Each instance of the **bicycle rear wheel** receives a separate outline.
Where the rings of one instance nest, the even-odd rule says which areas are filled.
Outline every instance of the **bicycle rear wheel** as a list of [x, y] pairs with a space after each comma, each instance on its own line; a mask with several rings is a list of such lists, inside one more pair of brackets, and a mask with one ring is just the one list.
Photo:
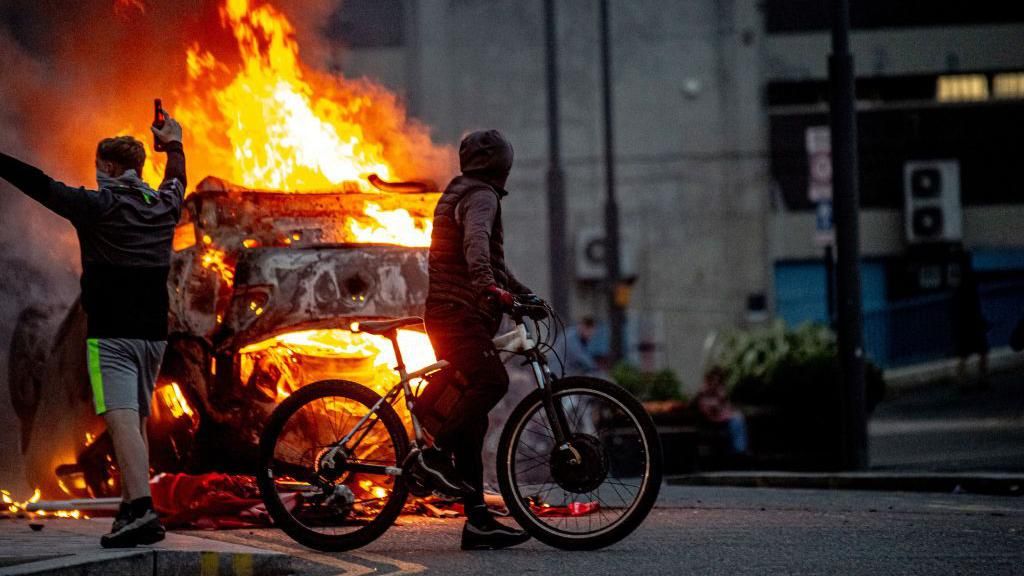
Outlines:
[[331, 451], [333, 446], [355, 428], [381, 397], [370, 389], [350, 381], [328, 380], [307, 385], [288, 397], [274, 410], [261, 436], [257, 482], [266, 507], [275, 524], [299, 543], [322, 551], [346, 551], [366, 545], [384, 533], [400, 514], [408, 495], [406, 483], [394, 472], [400, 467], [409, 450], [408, 436], [399, 416], [389, 404], [381, 403], [376, 412], [356, 432], [341, 452]]
[[498, 479], [505, 503], [520, 525], [540, 541], [559, 548], [575, 550], [598, 549], [617, 542], [632, 533], [648, 515], [658, 495], [662, 478], [662, 459], [660, 442], [652, 420], [637, 400], [617, 385], [596, 378], [570, 377], [556, 381], [551, 388], [555, 403], [565, 412], [571, 450], [557, 447], [540, 390], [531, 393], [513, 411], [502, 433], [498, 450]]

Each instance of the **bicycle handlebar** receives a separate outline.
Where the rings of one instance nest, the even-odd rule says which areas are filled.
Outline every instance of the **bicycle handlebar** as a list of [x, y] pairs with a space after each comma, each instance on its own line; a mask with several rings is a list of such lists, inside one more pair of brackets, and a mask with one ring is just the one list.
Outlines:
[[521, 323], [524, 318], [530, 318], [534, 320], [541, 320], [552, 315], [552, 311], [547, 303], [541, 304], [524, 304], [517, 299], [508, 313], [517, 323]]

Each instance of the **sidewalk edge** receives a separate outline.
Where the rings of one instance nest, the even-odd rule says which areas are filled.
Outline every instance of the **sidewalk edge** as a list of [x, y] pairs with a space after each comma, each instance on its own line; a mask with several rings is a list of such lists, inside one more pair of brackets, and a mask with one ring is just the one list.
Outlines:
[[754, 472], [728, 472], [724, 473], [701, 473], [676, 476], [666, 479], [667, 483], [673, 485], [776, 488], [861, 490], [952, 493], [957, 492], [1009, 496], [1024, 496], [1024, 474], [981, 473], [973, 474], [855, 472], [845, 473]]

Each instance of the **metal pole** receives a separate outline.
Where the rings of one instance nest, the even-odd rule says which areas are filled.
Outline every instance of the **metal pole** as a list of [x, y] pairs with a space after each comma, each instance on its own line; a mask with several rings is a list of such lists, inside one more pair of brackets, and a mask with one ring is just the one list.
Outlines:
[[554, 0], [544, 0], [546, 48], [546, 67], [549, 156], [547, 178], [549, 249], [549, 269], [550, 291], [554, 308], [564, 317], [571, 317], [569, 297], [569, 278], [566, 259], [566, 204], [564, 190], [564, 174], [561, 167], [560, 146], [560, 117], [559, 108], [557, 42], [557, 24]]
[[615, 189], [615, 173], [613, 95], [611, 79], [610, 24], [608, 0], [600, 0], [600, 29], [602, 84], [604, 124], [604, 139], [606, 180], [605, 227], [605, 254], [607, 269], [606, 285], [611, 336], [611, 359], [613, 363], [623, 358], [624, 348], [623, 336], [624, 320], [624, 311], [623, 304], [618, 297], [620, 286], [620, 247], [618, 212]]
[[824, 264], [826, 279], [826, 305], [827, 319], [830, 327], [835, 331], [836, 325], [835, 302], [835, 262], [833, 252], [833, 246], [830, 244], [825, 246], [824, 251]]
[[838, 343], [841, 374], [840, 408], [841, 437], [840, 466], [845, 469], [863, 469], [868, 465], [864, 386], [864, 372], [859, 255], [859, 207], [854, 70], [853, 58], [849, 51], [849, 0], [832, 0], [832, 38], [833, 50], [829, 60], [831, 97], [830, 114], [833, 162], [834, 209], [837, 258], [837, 281]]

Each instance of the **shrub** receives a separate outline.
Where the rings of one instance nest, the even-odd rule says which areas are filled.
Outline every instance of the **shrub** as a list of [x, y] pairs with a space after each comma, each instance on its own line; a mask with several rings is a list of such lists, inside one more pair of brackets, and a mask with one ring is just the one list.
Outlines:
[[672, 370], [666, 369], [655, 372], [645, 372], [626, 362], [620, 362], [614, 366], [611, 372], [612, 379], [641, 401], [682, 400], [681, 383], [679, 379]]
[[[818, 324], [805, 324], [789, 330], [780, 320], [766, 327], [745, 331], [738, 331], [727, 334], [712, 355], [711, 366], [723, 369], [731, 397], [736, 403], [756, 405], [774, 405], [811, 402], [815, 403], [828, 396], [841, 375], [838, 367], [836, 337], [829, 327]], [[869, 361], [865, 363], [867, 409], [871, 410], [884, 395], [884, 382], [881, 370]]]

